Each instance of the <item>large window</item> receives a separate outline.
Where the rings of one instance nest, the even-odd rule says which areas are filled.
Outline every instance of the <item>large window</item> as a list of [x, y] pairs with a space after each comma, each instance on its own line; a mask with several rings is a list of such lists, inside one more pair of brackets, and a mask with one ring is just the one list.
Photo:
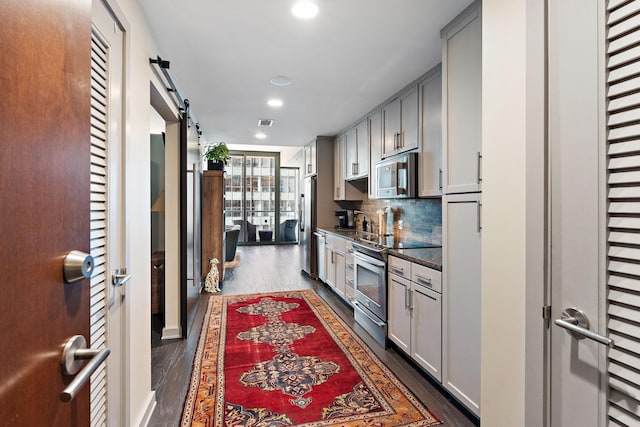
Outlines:
[[[226, 168], [226, 196], [225, 204], [226, 214], [226, 226], [241, 225], [240, 243], [248, 243], [297, 242], [298, 238], [297, 232], [298, 168], [279, 168], [279, 153], [232, 152], [229, 164]], [[277, 182], [281, 182], [279, 186], [275, 186]]]

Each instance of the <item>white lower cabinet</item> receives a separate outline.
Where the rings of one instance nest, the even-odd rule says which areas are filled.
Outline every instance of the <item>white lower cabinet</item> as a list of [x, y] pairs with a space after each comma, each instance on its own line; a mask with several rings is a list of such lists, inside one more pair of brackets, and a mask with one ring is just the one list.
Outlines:
[[352, 246], [351, 241], [346, 241], [345, 266], [345, 298], [351, 305], [355, 297], [354, 292], [354, 263], [353, 250]]
[[480, 217], [481, 199], [480, 193], [446, 195], [443, 199], [443, 269], [444, 273], [443, 294], [443, 370], [442, 383], [446, 389], [477, 415], [480, 415], [481, 380], [480, 376], [481, 362], [481, 231]]
[[441, 345], [442, 329], [441, 316], [442, 312], [441, 299], [441, 295], [436, 292], [417, 284], [413, 283], [413, 287], [411, 297], [413, 318], [411, 327], [412, 331], [412, 344], [411, 355], [415, 362], [423, 368], [439, 381], [442, 380], [441, 362], [442, 358]]
[[336, 293], [344, 299], [346, 299], [346, 246], [347, 242], [346, 239], [327, 234], [325, 248], [326, 278], [325, 283], [335, 290]]
[[411, 282], [408, 280], [389, 272], [388, 277], [388, 308], [389, 312], [388, 325], [388, 338], [407, 354], [411, 354], [411, 312], [408, 302], [408, 294], [411, 288]]
[[388, 337], [393, 342], [427, 372], [440, 382], [442, 378], [441, 368], [442, 356], [442, 332], [441, 279], [441, 272], [396, 257], [390, 256], [388, 260], [388, 292], [389, 300]]
[[337, 250], [334, 252], [335, 258], [335, 290], [338, 295], [344, 299], [346, 299], [346, 289], [345, 291], [346, 284], [345, 275], [346, 267], [345, 252], [343, 251]]

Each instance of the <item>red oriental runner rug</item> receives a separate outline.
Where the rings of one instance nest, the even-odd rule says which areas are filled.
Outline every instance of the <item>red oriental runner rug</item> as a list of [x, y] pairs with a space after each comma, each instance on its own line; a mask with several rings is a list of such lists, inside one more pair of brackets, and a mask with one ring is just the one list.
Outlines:
[[195, 358], [192, 377], [183, 412], [181, 426], [428, 426], [440, 424], [440, 420], [423, 406], [313, 290], [262, 295], [224, 296], [210, 297], [204, 324]]

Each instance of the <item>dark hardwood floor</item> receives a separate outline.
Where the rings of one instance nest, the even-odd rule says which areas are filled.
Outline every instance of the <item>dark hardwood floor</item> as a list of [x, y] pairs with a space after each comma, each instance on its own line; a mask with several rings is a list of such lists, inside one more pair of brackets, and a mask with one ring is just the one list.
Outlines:
[[[239, 247], [240, 263], [238, 267], [227, 271], [222, 288], [221, 295], [245, 294], [307, 289], [314, 289], [334, 310], [369, 346], [372, 350], [401, 381], [431, 410], [447, 425], [460, 427], [479, 425], [478, 421], [463, 410], [444, 394], [440, 392], [440, 387], [417, 368], [399, 351], [393, 348], [384, 349], [374, 341], [353, 321], [353, 310], [323, 284], [301, 273], [299, 258], [299, 248], [296, 244], [285, 246], [249, 246]], [[192, 331], [186, 340], [173, 340], [162, 342], [157, 331], [152, 332], [152, 386], [156, 391], [157, 405], [149, 424], [150, 427], [173, 427], [179, 425], [184, 401], [190, 379], [192, 363], [201, 329], [208, 296], [202, 295], [201, 300]], [[154, 325], [160, 323], [158, 319], [154, 319]]]

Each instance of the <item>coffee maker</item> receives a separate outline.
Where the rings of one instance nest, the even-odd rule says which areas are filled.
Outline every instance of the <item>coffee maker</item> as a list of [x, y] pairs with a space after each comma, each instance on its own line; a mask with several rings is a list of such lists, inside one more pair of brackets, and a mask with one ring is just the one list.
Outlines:
[[338, 224], [339, 228], [354, 228], [354, 214], [353, 210], [336, 210], [335, 215], [338, 219]]

